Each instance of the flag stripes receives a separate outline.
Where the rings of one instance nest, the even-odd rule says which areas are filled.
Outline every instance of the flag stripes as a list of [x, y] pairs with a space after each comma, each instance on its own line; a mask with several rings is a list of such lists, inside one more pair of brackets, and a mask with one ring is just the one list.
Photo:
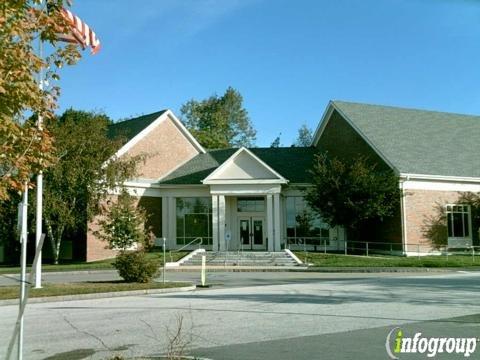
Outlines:
[[61, 34], [57, 37], [61, 41], [81, 44], [82, 48], [91, 47], [92, 51], [92, 54], [96, 54], [100, 49], [100, 42], [96, 35], [90, 27], [77, 16], [67, 9], [63, 8], [61, 11], [62, 16], [66, 19], [70, 26], [71, 34]]

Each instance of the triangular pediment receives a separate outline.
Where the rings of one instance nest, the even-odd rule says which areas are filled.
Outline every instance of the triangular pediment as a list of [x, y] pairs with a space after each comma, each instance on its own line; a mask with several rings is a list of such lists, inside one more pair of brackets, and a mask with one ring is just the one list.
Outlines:
[[248, 182], [261, 181], [263, 182], [268, 181], [286, 183], [286, 179], [279, 174], [249, 150], [245, 148], [241, 148], [230, 157], [206, 178], [203, 183], [235, 182], [242, 181]]

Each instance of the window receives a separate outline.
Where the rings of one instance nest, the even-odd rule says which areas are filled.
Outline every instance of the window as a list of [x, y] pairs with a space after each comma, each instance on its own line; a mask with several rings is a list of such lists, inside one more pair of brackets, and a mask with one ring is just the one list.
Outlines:
[[469, 205], [459, 205], [455, 204], [453, 205], [447, 205], [446, 207], [448, 238], [471, 238], [470, 230], [471, 214]]
[[176, 198], [176, 241], [177, 245], [185, 245], [189, 243], [200, 236], [203, 240], [203, 245], [212, 245], [212, 203], [210, 197]]
[[319, 215], [312, 209], [308, 205], [303, 197], [286, 197], [286, 212], [287, 236], [289, 243], [297, 244], [305, 238], [306, 244], [317, 245], [323, 245], [325, 240], [327, 246], [329, 243], [329, 228], [328, 224], [324, 223]]
[[237, 203], [237, 211], [240, 212], [264, 212], [265, 210], [265, 199], [262, 197], [250, 197], [248, 198], [238, 198]]

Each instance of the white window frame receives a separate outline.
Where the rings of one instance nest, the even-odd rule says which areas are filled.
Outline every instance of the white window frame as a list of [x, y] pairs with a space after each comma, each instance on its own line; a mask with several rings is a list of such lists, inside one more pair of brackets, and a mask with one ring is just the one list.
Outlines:
[[[471, 206], [467, 204], [453, 203], [455, 204], [445, 204], [445, 213], [447, 224], [447, 228], [448, 248], [463, 248], [472, 246], [472, 227], [471, 210]], [[453, 214], [456, 213], [467, 214], [469, 225], [468, 223], [469, 236], [465, 237], [453, 237], [448, 236], [448, 226], [449, 228], [448, 219], [448, 214]], [[454, 211], [453, 208], [456, 207], [462, 207], [462, 211]], [[452, 226], [452, 233], [454, 232], [453, 223], [453, 215], [451, 218], [452, 224], [449, 225]], [[462, 215], [462, 222], [464, 218]]]

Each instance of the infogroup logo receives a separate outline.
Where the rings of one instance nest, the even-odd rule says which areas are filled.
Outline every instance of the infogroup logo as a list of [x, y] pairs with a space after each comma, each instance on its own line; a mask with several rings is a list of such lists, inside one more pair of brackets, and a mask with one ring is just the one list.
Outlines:
[[422, 333], [418, 332], [412, 337], [406, 337], [400, 327], [395, 327], [388, 333], [385, 344], [387, 353], [391, 359], [399, 359], [399, 354], [408, 354], [413, 353], [424, 354], [430, 358], [442, 353], [463, 355], [464, 357], [468, 357], [475, 352], [478, 340], [476, 337], [466, 338], [422, 337]]

